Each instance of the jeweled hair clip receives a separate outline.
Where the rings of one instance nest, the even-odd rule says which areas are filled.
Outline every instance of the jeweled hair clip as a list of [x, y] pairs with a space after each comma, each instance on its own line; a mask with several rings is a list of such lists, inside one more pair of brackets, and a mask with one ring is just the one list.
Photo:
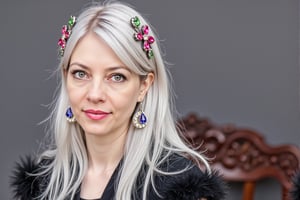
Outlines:
[[64, 51], [66, 46], [67, 41], [69, 38], [71, 34], [73, 28], [76, 23], [76, 18], [75, 16], [71, 16], [69, 20], [67, 25], [63, 25], [62, 30], [62, 35], [58, 42], [59, 48], [59, 55], [62, 57], [64, 55]]
[[151, 47], [151, 44], [155, 42], [155, 40], [153, 36], [148, 36], [149, 32], [149, 27], [148, 25], [144, 25], [140, 27], [141, 23], [138, 17], [136, 16], [131, 18], [131, 23], [134, 28], [136, 33], [134, 33], [134, 39], [137, 41], [142, 41], [142, 47], [146, 54], [149, 59], [153, 57], [154, 56], [153, 51]]

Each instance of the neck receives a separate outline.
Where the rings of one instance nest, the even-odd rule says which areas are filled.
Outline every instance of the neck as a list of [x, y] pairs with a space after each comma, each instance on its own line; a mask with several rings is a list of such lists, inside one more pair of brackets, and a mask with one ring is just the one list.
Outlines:
[[98, 136], [94, 135], [86, 134], [86, 141], [89, 163], [89, 169], [99, 171], [103, 171], [113, 169], [115, 168], [123, 156], [125, 143], [126, 142], [127, 130], [115, 137]]

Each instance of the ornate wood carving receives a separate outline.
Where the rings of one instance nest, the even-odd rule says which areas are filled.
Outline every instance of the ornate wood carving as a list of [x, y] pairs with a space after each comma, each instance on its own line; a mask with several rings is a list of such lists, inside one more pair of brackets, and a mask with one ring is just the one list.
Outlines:
[[291, 178], [300, 167], [300, 151], [296, 146], [290, 145], [271, 146], [266, 143], [261, 133], [252, 130], [239, 128], [233, 125], [217, 126], [212, 123], [206, 118], [201, 118], [194, 114], [190, 114], [179, 121], [179, 123], [183, 133], [183, 137], [187, 139], [189, 144], [194, 147], [198, 147], [201, 152], [206, 150], [205, 155], [212, 159], [211, 162], [213, 168], [220, 170], [223, 175], [225, 180], [231, 181], [254, 182], [267, 177], [272, 177], [277, 179], [282, 185], [285, 192], [289, 190], [291, 186]]

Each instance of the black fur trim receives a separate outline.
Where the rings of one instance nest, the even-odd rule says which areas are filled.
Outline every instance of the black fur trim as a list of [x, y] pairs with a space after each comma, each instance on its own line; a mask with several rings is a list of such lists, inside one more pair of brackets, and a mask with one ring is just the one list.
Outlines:
[[291, 194], [292, 200], [300, 200], [300, 172], [299, 172], [294, 176], [293, 181], [293, 187], [291, 191]]
[[11, 182], [10, 184], [12, 188], [13, 195], [15, 199], [27, 200], [31, 200], [37, 194], [38, 182], [34, 176], [30, 176], [30, 173], [36, 173], [39, 167], [38, 166], [33, 158], [29, 156], [24, 157], [26, 158], [21, 158], [20, 162], [16, 163], [16, 165], [13, 171], [13, 175], [11, 177]]
[[[156, 177], [156, 188], [164, 200], [198, 200], [201, 198], [205, 198], [208, 200], [223, 200], [225, 197], [226, 186], [218, 172], [215, 171], [211, 173], [201, 171], [198, 167], [194, 165], [189, 169], [181, 173], [173, 175], [164, 175]], [[44, 160], [40, 163], [35, 162], [33, 158], [28, 156], [20, 160], [16, 165], [13, 172], [13, 176], [11, 178], [11, 185], [13, 189], [13, 194], [15, 199], [26, 200], [32, 200], [40, 195], [45, 191], [49, 179], [48, 175], [40, 177], [30, 176], [31, 173], [38, 173], [41, 169], [49, 164], [50, 160]], [[183, 169], [190, 162], [181, 158], [182, 159], [171, 159], [167, 166], [170, 167], [168, 171], [173, 172]], [[157, 197], [150, 199], [162, 199]], [[293, 200], [300, 200], [298, 197]]]
[[216, 170], [210, 174], [207, 172], [202, 173], [201, 170], [192, 169], [188, 171], [178, 175], [172, 176], [168, 178], [164, 181], [164, 184], [162, 192], [163, 199], [182, 200], [197, 200], [201, 198], [205, 198], [208, 200], [220, 200], [225, 199], [225, 193], [227, 186], [226, 185]]

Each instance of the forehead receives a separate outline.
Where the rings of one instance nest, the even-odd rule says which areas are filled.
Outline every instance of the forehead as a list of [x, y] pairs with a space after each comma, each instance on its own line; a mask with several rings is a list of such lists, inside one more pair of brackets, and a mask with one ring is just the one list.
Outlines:
[[106, 42], [100, 37], [94, 33], [90, 32], [79, 40], [72, 53], [70, 60], [70, 65], [74, 62], [78, 62], [83, 64], [87, 66], [121, 66], [126, 67], [125, 65], [119, 58]]

